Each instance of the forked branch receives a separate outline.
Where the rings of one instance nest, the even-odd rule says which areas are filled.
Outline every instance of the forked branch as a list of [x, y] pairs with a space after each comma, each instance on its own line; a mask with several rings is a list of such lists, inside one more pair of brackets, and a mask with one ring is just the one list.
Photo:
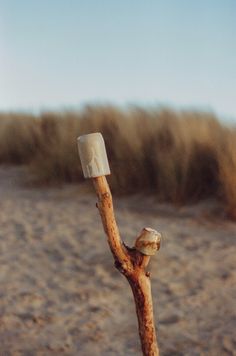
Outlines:
[[151, 292], [150, 275], [146, 270], [150, 258], [160, 247], [160, 234], [155, 230], [148, 228], [144, 228], [135, 243], [135, 247], [131, 248], [125, 245], [121, 240], [114, 213], [112, 197], [105, 175], [111, 174], [107, 158], [104, 141], [100, 133], [94, 133], [78, 137], [78, 147], [83, 171], [85, 178], [92, 178], [98, 198], [97, 206], [99, 210], [110, 249], [114, 257], [116, 267], [127, 279], [131, 287], [134, 297], [139, 327], [139, 333], [144, 356], [159, 356], [159, 351], [156, 336]]
[[[135, 301], [137, 317], [138, 316], [139, 332], [143, 355], [148, 356], [155, 356], [159, 355], [159, 351], [156, 337], [151, 290], [150, 275], [146, 270], [150, 257], [140, 252], [135, 248], [129, 248], [122, 243], [115, 218], [111, 193], [105, 176], [93, 178], [94, 185], [98, 198], [97, 206], [99, 210], [104, 228], [110, 248], [115, 260], [115, 266], [121, 273], [125, 275], [131, 287]], [[147, 242], [142, 245], [143, 235], [152, 230], [147, 228], [143, 234], [137, 239], [136, 244], [137, 246], [141, 245], [141, 249], [144, 248], [155, 251], [160, 248], [160, 238], [156, 238], [156, 243], [153, 241]]]

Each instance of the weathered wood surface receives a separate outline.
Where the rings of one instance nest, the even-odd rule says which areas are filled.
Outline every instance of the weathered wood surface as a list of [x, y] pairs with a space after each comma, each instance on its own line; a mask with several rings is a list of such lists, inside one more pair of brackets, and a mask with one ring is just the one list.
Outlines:
[[93, 178], [94, 185], [98, 198], [97, 206], [99, 210], [104, 228], [111, 251], [114, 257], [116, 268], [127, 278], [132, 290], [135, 302], [139, 328], [139, 332], [142, 349], [144, 356], [158, 356], [159, 352], [156, 335], [153, 311], [153, 307], [151, 291], [150, 274], [146, 270], [150, 257], [146, 256], [135, 249], [124, 245], [120, 237], [118, 227], [115, 219], [111, 192], [105, 176], [100, 176], [102, 177]]

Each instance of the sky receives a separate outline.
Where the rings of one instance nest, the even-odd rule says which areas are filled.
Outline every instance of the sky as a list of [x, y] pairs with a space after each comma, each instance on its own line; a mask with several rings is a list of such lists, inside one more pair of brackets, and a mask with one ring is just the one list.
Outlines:
[[112, 103], [120, 105], [134, 104], [143, 105], [168, 105], [175, 108], [212, 111], [223, 118], [236, 120], [236, 0], [200, 0], [196, 1], [182, 0], [85, 0], [0, 0], [0, 111], [8, 110], [15, 111], [19, 110], [38, 111], [48, 109], [76, 108], [87, 103]]

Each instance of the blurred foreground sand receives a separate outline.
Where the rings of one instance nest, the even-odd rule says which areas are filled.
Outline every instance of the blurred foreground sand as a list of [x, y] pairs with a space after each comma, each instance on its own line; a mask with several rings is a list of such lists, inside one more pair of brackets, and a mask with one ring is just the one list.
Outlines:
[[[95, 194], [88, 193], [85, 186], [66, 186], [59, 188], [28, 188], [24, 181], [24, 168], [2, 168], [0, 172], [0, 356], [22, 355], [26, 356], [43, 355], [79, 355], [83, 356], [106, 355], [141, 355], [137, 329], [136, 317], [131, 292], [125, 279], [113, 268], [113, 260], [107, 245], [95, 204]], [[235, 355], [236, 345], [235, 333], [236, 325], [235, 305], [236, 279], [234, 262], [236, 235], [236, 224], [218, 217], [214, 218], [209, 212], [214, 204], [209, 202], [204, 204], [176, 209], [167, 205], [159, 204], [152, 198], [133, 197], [127, 198], [114, 198], [118, 223], [125, 242], [132, 245], [135, 235], [145, 226], [150, 226], [164, 233], [164, 239], [161, 249], [151, 262], [152, 286], [155, 314], [161, 351], [161, 355], [210, 355], [214, 356]]]

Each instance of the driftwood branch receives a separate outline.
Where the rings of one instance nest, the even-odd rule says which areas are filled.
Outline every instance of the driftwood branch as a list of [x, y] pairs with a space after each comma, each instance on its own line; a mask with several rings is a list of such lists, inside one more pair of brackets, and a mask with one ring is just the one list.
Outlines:
[[[153, 312], [153, 307], [151, 291], [150, 274], [146, 269], [150, 259], [150, 257], [138, 251], [137, 248], [130, 248], [123, 243], [120, 237], [119, 231], [115, 219], [111, 192], [105, 176], [93, 178], [94, 185], [98, 198], [97, 206], [99, 210], [104, 228], [111, 251], [114, 257], [116, 268], [127, 278], [132, 290], [135, 302], [139, 328], [139, 332], [142, 349], [144, 356], [155, 356], [159, 355], [159, 351], [157, 342]], [[148, 246], [143, 246], [145, 248], [158, 250], [159, 248], [158, 244], [154, 245], [152, 241]], [[151, 229], [146, 228], [144, 233], [150, 233]], [[138, 242], [142, 243], [142, 239]]]
[[78, 137], [78, 146], [84, 177], [93, 179], [94, 186], [98, 197], [98, 201], [97, 206], [99, 210], [110, 248], [114, 258], [116, 267], [127, 279], [133, 292], [138, 320], [140, 338], [144, 356], [158, 356], [159, 352], [157, 344], [153, 312], [150, 278], [150, 273], [146, 271], [150, 256], [154, 254], [160, 247], [160, 235], [155, 230], [148, 228], [144, 228], [140, 235], [136, 240], [134, 248], [125, 246], [120, 237], [113, 210], [112, 196], [107, 182], [105, 176], [110, 174], [110, 170], [103, 138], [99, 132]]

